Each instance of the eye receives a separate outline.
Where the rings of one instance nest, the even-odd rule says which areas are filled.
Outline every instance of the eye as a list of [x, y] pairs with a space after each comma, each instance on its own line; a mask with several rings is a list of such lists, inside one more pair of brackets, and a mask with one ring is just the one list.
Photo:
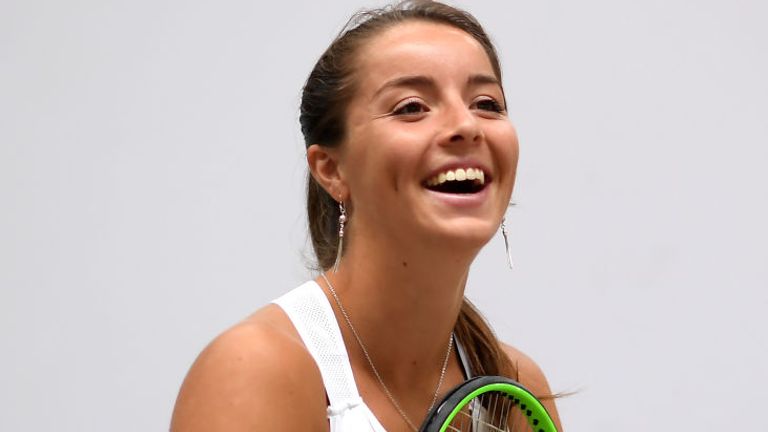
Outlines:
[[497, 113], [502, 113], [506, 110], [501, 105], [501, 104], [494, 99], [490, 98], [484, 98], [475, 102], [475, 107], [480, 110], [492, 112]]
[[393, 115], [400, 115], [411, 116], [425, 113], [429, 111], [426, 105], [418, 100], [411, 99], [405, 101], [397, 106], [393, 111]]

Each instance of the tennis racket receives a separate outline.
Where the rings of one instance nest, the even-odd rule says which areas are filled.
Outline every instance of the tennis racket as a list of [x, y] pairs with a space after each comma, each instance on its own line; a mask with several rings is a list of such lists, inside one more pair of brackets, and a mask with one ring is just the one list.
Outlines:
[[499, 432], [514, 431], [557, 432], [555, 425], [542, 403], [520, 384], [508, 378], [497, 376], [479, 376], [466, 381], [452, 390], [430, 411], [421, 427], [419, 432]]

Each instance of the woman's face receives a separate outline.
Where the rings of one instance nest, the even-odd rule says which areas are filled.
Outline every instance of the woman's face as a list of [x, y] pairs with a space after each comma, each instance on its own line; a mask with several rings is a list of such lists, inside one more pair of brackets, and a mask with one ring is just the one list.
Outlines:
[[467, 33], [446, 25], [415, 21], [397, 25], [376, 36], [361, 49], [356, 64], [356, 92], [346, 112], [346, 137], [339, 150], [339, 171], [349, 191], [347, 202], [352, 204], [352, 229], [380, 233], [405, 241], [463, 241], [479, 247], [486, 243], [497, 230], [513, 190], [518, 154], [518, 143], [515, 131], [506, 114], [502, 90], [487, 55], [481, 45]]

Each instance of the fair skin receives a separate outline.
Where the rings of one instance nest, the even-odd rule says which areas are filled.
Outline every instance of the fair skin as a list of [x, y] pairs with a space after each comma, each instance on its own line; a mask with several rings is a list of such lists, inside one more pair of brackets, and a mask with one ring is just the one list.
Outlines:
[[[517, 136], [505, 110], [503, 94], [483, 47], [468, 34], [448, 26], [423, 22], [406, 22], [382, 32], [367, 43], [358, 57], [357, 88], [347, 112], [347, 132], [343, 144], [333, 149], [316, 145], [309, 147], [307, 157], [312, 175], [331, 195], [347, 204], [350, 217], [344, 257], [339, 272], [328, 274], [384, 381], [411, 419], [418, 425], [432, 400], [446, 346], [460, 309], [470, 265], [480, 249], [497, 231], [512, 192], [518, 156]], [[280, 308], [270, 304], [216, 339], [198, 358], [182, 386], [172, 421], [171, 431], [328, 431], [327, 403], [320, 373], [292, 325]], [[411, 430], [383, 393], [361, 350], [334, 304], [360, 394], [387, 431]], [[444, 193], [427, 186], [438, 173], [458, 168], [483, 170], [486, 179], [482, 189], [469, 194]], [[536, 394], [551, 394], [545, 378], [534, 362], [513, 347], [505, 346], [508, 357], [518, 366], [520, 381]], [[464, 380], [455, 351], [450, 357], [441, 394]], [[554, 402], [544, 402], [560, 428]]]

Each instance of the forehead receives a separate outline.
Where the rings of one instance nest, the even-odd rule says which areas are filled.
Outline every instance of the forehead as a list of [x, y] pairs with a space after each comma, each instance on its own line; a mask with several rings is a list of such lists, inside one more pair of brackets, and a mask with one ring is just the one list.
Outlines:
[[418, 21], [412, 21], [396, 25], [373, 38], [359, 52], [357, 71], [361, 91], [376, 91], [370, 88], [382, 82], [400, 75], [427, 75], [441, 78], [466, 76], [477, 74], [495, 75], [489, 58], [481, 44], [469, 34], [457, 28], [443, 24]]

